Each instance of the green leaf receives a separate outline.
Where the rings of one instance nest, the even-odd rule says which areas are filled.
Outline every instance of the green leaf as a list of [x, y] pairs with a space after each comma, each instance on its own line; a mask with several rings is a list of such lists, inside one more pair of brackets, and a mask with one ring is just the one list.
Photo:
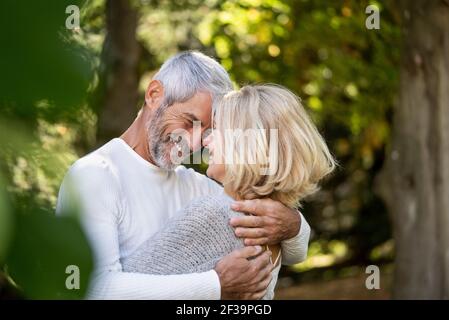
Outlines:
[[[93, 267], [93, 263], [91, 251], [87, 241], [77, 220], [72, 217], [58, 217], [48, 213], [38, 212], [34, 212], [27, 214], [18, 214], [17, 225], [10, 255], [7, 260], [8, 268], [11, 276], [24, 292], [26, 297], [33, 299], [78, 299], [83, 298], [86, 292], [91, 271]], [[68, 266], [76, 266], [79, 271], [79, 289], [68, 289], [65, 283], [72, 273], [65, 273]]]
[[8, 205], [6, 197], [4, 193], [2, 180], [0, 176], [0, 266], [2, 265], [7, 254], [11, 240], [12, 233], [13, 227], [13, 220], [12, 213]]

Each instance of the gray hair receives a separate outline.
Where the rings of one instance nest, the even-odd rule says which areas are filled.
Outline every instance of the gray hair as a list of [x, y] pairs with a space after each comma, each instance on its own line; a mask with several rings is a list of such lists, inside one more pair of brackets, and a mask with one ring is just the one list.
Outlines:
[[161, 82], [164, 88], [164, 98], [162, 106], [166, 107], [178, 102], [183, 102], [193, 97], [197, 92], [201, 91], [210, 93], [213, 101], [213, 109], [215, 109], [216, 102], [222, 98], [227, 93], [234, 89], [228, 74], [222, 66], [216, 60], [197, 51], [186, 51], [178, 54], [167, 60], [153, 78]]

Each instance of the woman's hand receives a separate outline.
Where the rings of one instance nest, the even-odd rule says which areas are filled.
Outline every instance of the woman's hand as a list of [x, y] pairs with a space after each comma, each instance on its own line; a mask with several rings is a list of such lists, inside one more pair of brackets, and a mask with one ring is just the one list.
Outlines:
[[233, 210], [251, 214], [246, 216], [232, 218], [230, 222], [235, 229], [236, 236], [244, 239], [244, 243], [249, 246], [258, 245], [270, 245], [277, 244], [284, 240], [290, 239], [297, 235], [300, 229], [301, 221], [300, 216], [296, 210], [287, 207], [277, 201], [268, 198], [260, 199], [237, 201], [231, 206]]

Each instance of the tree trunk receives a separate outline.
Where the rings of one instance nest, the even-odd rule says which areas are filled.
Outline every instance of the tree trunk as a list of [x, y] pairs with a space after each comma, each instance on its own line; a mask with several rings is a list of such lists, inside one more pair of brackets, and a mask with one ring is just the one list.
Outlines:
[[421, 0], [407, 1], [403, 0], [401, 10], [404, 15], [404, 43], [402, 59], [399, 101], [394, 113], [391, 149], [381, 177], [380, 191], [393, 216], [396, 253], [394, 291], [394, 297], [400, 299], [449, 299], [449, 293], [449, 0]]
[[106, 28], [107, 32], [103, 47], [102, 58], [102, 68], [100, 76], [99, 93], [99, 102], [97, 144], [102, 144], [112, 138], [121, 135], [131, 123], [136, 115], [138, 98], [138, 65], [140, 54], [140, 47], [136, 39], [137, 15], [137, 9], [133, 7], [129, 0], [107, 0], [106, 5]]

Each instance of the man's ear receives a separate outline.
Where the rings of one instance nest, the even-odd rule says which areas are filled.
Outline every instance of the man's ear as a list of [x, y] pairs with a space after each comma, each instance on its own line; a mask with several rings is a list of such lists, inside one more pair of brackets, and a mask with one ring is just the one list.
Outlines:
[[157, 80], [152, 80], [149, 84], [145, 94], [145, 99], [146, 105], [150, 107], [151, 108], [155, 108], [159, 107], [163, 99], [164, 95], [164, 90], [163, 86], [161, 82]]

